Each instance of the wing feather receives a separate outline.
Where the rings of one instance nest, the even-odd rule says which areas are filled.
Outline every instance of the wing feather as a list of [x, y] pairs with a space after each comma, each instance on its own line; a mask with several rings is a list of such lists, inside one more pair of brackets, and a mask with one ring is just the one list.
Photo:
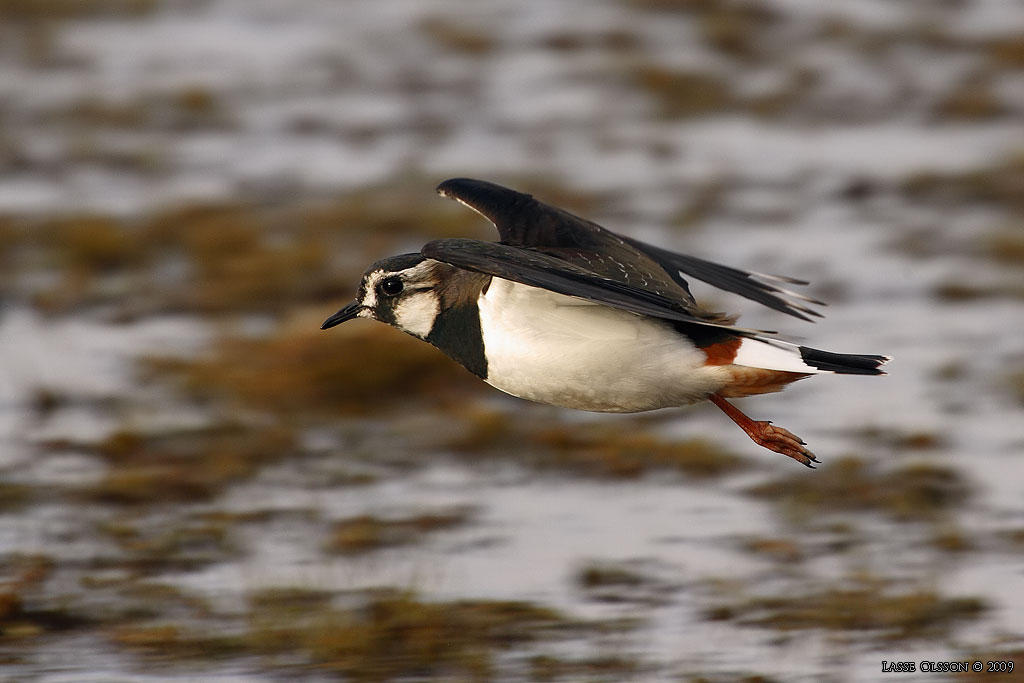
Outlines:
[[[780, 276], [765, 276], [664, 249], [614, 233], [597, 224], [541, 202], [530, 196], [490, 182], [465, 178], [453, 178], [438, 185], [437, 193], [456, 200], [481, 214], [496, 226], [502, 244], [546, 250], [570, 262], [581, 260], [571, 255], [574, 250], [581, 256], [591, 252], [607, 254], [616, 266], [628, 263], [659, 288], [661, 294], [693, 312], [700, 313], [682, 273], [721, 289], [734, 293], [778, 311], [808, 321], [822, 315], [805, 304], [826, 305], [819, 301], [761, 280], [771, 280], [793, 284], [808, 284], [804, 281]], [[623, 280], [615, 271], [598, 267], [590, 269], [617, 280]]]
[[823, 317], [821, 313], [805, 305], [801, 301], [816, 305], [827, 305], [823, 302], [756, 279], [760, 278], [778, 280], [793, 284], [808, 284], [803, 281], [781, 276], [765, 276], [691, 256], [670, 251], [629, 238], [622, 238], [653, 259], [669, 272], [680, 271], [718, 288], [734, 293], [778, 311], [788, 314], [803, 320], [813, 322], [808, 316]]
[[645, 289], [604, 277], [555, 257], [528, 248], [467, 239], [442, 239], [427, 243], [420, 251], [424, 256], [466, 270], [477, 272], [579, 298], [638, 314], [676, 322], [682, 322], [720, 329], [745, 336], [753, 336], [774, 333], [735, 327], [697, 316], [675, 300]]

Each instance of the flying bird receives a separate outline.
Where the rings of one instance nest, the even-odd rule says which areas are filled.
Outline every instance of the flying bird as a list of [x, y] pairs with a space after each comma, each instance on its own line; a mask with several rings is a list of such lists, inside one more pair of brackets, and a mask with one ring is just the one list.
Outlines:
[[425, 244], [420, 251], [378, 260], [365, 271], [355, 299], [325, 320], [322, 330], [355, 318], [373, 318], [433, 345], [486, 382], [511, 395], [543, 403], [586, 411], [632, 413], [711, 401], [759, 445], [813, 468], [818, 459], [795, 434], [768, 421], [755, 421], [726, 400], [779, 391], [792, 382], [817, 374], [880, 375], [889, 356], [870, 354], [839, 354], [783, 341], [772, 332], [735, 327], [736, 317], [704, 309], [692, 295], [684, 274], [803, 320], [822, 316], [810, 306], [824, 303], [783, 288], [783, 284], [808, 284], [802, 280], [754, 273], [671, 251], [619, 234], [520, 192], [478, 179], [456, 178], [441, 183], [437, 193], [460, 202], [488, 219], [498, 230], [500, 242], [442, 238]]

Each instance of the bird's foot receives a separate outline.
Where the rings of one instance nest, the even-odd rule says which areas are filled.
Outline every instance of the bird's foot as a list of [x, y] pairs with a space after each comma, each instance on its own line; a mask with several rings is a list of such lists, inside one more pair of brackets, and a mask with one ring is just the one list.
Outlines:
[[784, 428], [775, 426], [769, 421], [754, 421], [719, 395], [714, 394], [708, 397], [717, 406], [756, 443], [765, 448], [785, 455], [810, 468], [814, 469], [818, 459], [806, 446], [805, 442], [797, 436]]
[[751, 421], [749, 425], [741, 425], [750, 438], [758, 445], [791, 458], [810, 468], [815, 468], [814, 463], [820, 462], [812, 451], [806, 448], [806, 443], [800, 438], [784, 428], [773, 425], [770, 421]]

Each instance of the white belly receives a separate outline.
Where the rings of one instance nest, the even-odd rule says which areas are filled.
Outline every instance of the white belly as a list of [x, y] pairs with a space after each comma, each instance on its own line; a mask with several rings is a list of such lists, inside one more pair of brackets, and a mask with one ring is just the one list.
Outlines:
[[644, 317], [494, 277], [485, 295], [478, 300], [487, 361], [488, 383], [514, 396], [558, 406], [598, 412], [637, 412], [694, 403], [723, 387], [728, 379], [720, 366], [705, 366], [705, 354], [665, 324]]

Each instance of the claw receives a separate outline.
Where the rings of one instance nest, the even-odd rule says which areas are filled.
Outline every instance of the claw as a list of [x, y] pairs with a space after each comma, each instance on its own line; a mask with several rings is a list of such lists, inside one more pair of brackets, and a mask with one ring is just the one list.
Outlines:
[[811, 469], [817, 469], [811, 464], [820, 462], [812, 451], [806, 448], [806, 442], [782, 427], [773, 426], [770, 421], [754, 421], [719, 395], [713, 394], [708, 398], [728, 415], [754, 442], [763, 447], [791, 458]]

